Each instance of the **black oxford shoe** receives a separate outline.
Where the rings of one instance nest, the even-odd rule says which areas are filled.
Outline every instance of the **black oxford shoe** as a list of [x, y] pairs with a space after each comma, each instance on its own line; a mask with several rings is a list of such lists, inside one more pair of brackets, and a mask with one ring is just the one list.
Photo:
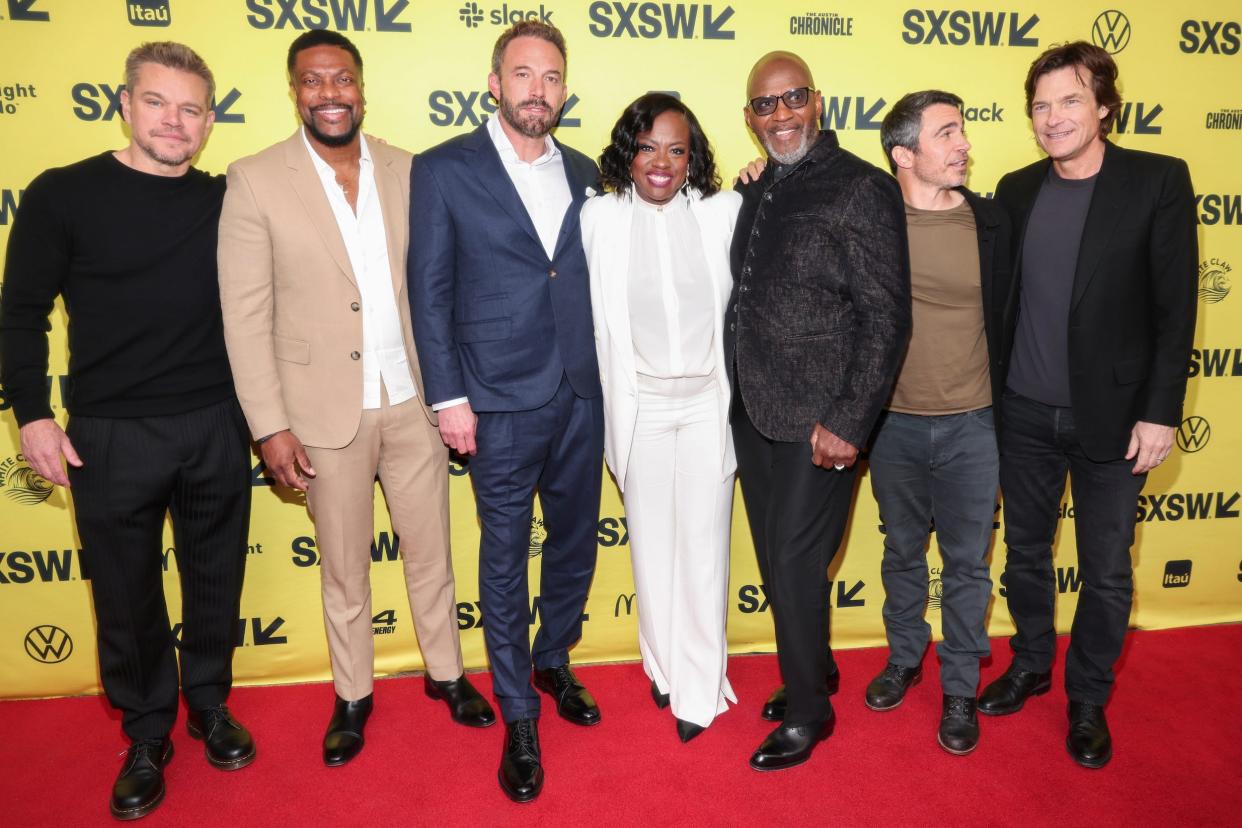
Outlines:
[[230, 713], [226, 705], [219, 705], [214, 707], [189, 712], [186, 725], [190, 737], [204, 741], [205, 754], [211, 765], [223, 770], [237, 770], [250, 764], [256, 756], [256, 746], [250, 733]]
[[480, 728], [491, 726], [495, 723], [496, 717], [490, 705], [474, 687], [464, 673], [458, 679], [447, 681], [433, 681], [429, 675], [424, 676], [425, 692], [431, 699], [446, 701], [453, 721], [466, 726]]
[[506, 723], [506, 741], [498, 774], [499, 786], [512, 801], [522, 803], [533, 801], [540, 792], [544, 781], [537, 730], [537, 719], [526, 718]]
[[1111, 737], [1106, 720], [1103, 707], [1089, 702], [1079, 702], [1071, 701], [1068, 706], [1069, 731], [1066, 744], [1071, 757], [1079, 764], [1086, 768], [1095, 769], [1101, 768], [1108, 763], [1112, 755]]
[[163, 769], [173, 757], [173, 743], [166, 737], [161, 739], [147, 739], [133, 742], [127, 751], [125, 761], [113, 787], [110, 803], [110, 810], [113, 816], [121, 820], [138, 819], [148, 814], [160, 804], [165, 794]]
[[[767, 700], [761, 712], [761, 718], [768, 721], [782, 721], [784, 717], [787, 706], [785, 685], [777, 687]], [[840, 677], [839, 670], [834, 663], [832, 670], [827, 677], [827, 694], [830, 698], [839, 691]]]
[[323, 741], [323, 758], [326, 765], [332, 767], [343, 765], [355, 757], [364, 746], [364, 728], [373, 706], [373, 695], [369, 695], [361, 699], [353, 701], [346, 701], [337, 696], [335, 702], [334, 711]]
[[965, 755], [974, 750], [977, 745], [979, 737], [979, 728], [976, 710], [976, 701], [973, 696], [967, 697], [944, 695], [942, 705], [942, 717], [938, 731], [938, 742], [943, 749], [955, 755]]
[[768, 771], [781, 770], [799, 765], [807, 761], [817, 743], [827, 738], [831, 733], [835, 720], [834, 714], [830, 712], [828, 720], [822, 724], [799, 726], [790, 726], [782, 724], [769, 734], [750, 758], [749, 764], [752, 769], [759, 771]]
[[542, 670], [534, 670], [534, 686], [552, 696], [556, 703], [557, 711], [561, 717], [575, 724], [586, 726], [597, 725], [601, 720], [600, 711], [592, 696], [577, 679], [569, 666], [565, 664], [558, 667]]
[[703, 732], [705, 728], [691, 722], [679, 719], [676, 719], [676, 729], [681, 742], [686, 743], [690, 741]]
[[978, 712], [989, 716], [1007, 715], [1020, 711], [1028, 698], [1049, 692], [1051, 685], [1051, 672], [1038, 673], [1019, 669], [1012, 662], [1005, 673], [985, 688], [978, 701]]
[[651, 696], [658, 709], [666, 709], [670, 704], [670, 695], [667, 693], [660, 693], [655, 682], [652, 680], [651, 689]]
[[873, 711], [885, 711], [893, 709], [901, 704], [909, 688], [920, 681], [922, 676], [921, 665], [913, 667], [903, 667], [890, 662], [878, 676], [870, 682], [865, 692], [865, 705]]

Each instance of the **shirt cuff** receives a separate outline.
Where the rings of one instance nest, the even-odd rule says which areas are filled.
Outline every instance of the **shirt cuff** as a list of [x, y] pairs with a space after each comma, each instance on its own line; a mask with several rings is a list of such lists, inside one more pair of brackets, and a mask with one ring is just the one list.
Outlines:
[[432, 404], [431, 407], [432, 411], [436, 412], [464, 403], [468, 403], [468, 397], [462, 396], [464, 397], [455, 398], [450, 400]]

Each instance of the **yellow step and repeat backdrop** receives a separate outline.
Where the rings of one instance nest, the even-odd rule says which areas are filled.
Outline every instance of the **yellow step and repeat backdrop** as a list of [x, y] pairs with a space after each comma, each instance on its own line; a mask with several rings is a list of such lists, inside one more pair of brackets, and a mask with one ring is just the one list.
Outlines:
[[[143, 40], [176, 39], [204, 55], [217, 76], [216, 125], [197, 166], [213, 172], [290, 134], [298, 126], [283, 67], [289, 42], [307, 28], [336, 28], [355, 40], [365, 59], [368, 131], [415, 152], [477, 126], [496, 109], [485, 87], [492, 45], [504, 26], [520, 18], [542, 19], [561, 27], [569, 43], [569, 95], [557, 136], [595, 157], [624, 105], [647, 90], [675, 91], [695, 110], [717, 149], [722, 169], [731, 172], [759, 153], [742, 119], [746, 75], [755, 58], [772, 49], [791, 49], [808, 59], [825, 99], [825, 120], [849, 149], [882, 166], [878, 127], [889, 105], [907, 91], [937, 86], [962, 95], [974, 150], [970, 187], [989, 194], [1002, 174], [1040, 157], [1024, 113], [1022, 82], [1030, 61], [1049, 44], [1085, 37], [1117, 55], [1125, 94], [1115, 139], [1125, 146], [1186, 157], [1192, 169], [1200, 227], [1200, 312], [1179, 449], [1150, 479], [1137, 507], [1135, 626], [1153, 628], [1242, 620], [1242, 333], [1242, 295], [1233, 295], [1234, 267], [1242, 268], [1242, 12], [1235, 0], [1158, 3], [1135, 0], [1008, 0], [998, 3], [946, 0], [919, 5], [910, 0], [733, 0], [711, 3], [549, 0], [0, 0], [0, 242], [4, 241], [26, 184], [40, 171], [127, 143], [119, 105], [125, 53]], [[33, 474], [20, 453], [16, 424], [6, 415], [0, 428], [0, 697], [48, 696], [98, 691], [91, 599], [68, 496]], [[268, 484], [256, 459], [250, 544], [236, 664], [238, 682], [251, 684], [325, 679], [330, 676], [320, 606], [315, 535], [302, 503]], [[615, 485], [607, 479], [598, 527], [599, 563], [574, 661], [593, 662], [637, 658], [635, 607], [625, 517]], [[840, 648], [883, 644], [880, 571], [883, 529], [864, 473], [846, 545], [832, 570], [833, 640]], [[373, 576], [377, 673], [421, 668], [400, 571], [399, 548], [377, 488]], [[458, 622], [468, 666], [485, 667], [476, 565], [478, 534], [468, 473], [450, 465]], [[740, 496], [735, 511], [729, 622], [730, 649], [737, 653], [773, 650], [771, 615], [756, 568]], [[1066, 501], [1055, 560], [1060, 629], [1068, 629], [1080, 584], [1073, 537], [1074, 503]], [[59, 415], [66, 368], [63, 310], [54, 315], [48, 384]], [[1000, 635], [1011, 630], [1000, 578], [1005, 557], [998, 530], [992, 557], [996, 589], [989, 630]], [[180, 618], [177, 574], [170, 532], [163, 558], [172, 619]], [[938, 627], [941, 584], [933, 535], [928, 617]], [[536, 585], [543, 526], [536, 518], [529, 539], [532, 585]]]

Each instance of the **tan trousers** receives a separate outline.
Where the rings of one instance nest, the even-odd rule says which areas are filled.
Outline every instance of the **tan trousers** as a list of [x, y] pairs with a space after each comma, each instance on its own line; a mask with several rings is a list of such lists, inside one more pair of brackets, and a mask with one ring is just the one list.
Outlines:
[[400, 551], [414, 626], [427, 671], [433, 680], [454, 680], [464, 672], [456, 621], [455, 590], [449, 535], [447, 450], [434, 427], [428, 422], [416, 398], [392, 407], [385, 396], [380, 409], [363, 410], [358, 433], [350, 444], [340, 449], [305, 448], [317, 474], [308, 487], [307, 501], [315, 526], [320, 555], [323, 609], [336, 694], [348, 701], [358, 700], [372, 693], [374, 665], [370, 576], [372, 543], [374, 538], [374, 482], [377, 472], [387, 501], [393, 528], [400, 539]]

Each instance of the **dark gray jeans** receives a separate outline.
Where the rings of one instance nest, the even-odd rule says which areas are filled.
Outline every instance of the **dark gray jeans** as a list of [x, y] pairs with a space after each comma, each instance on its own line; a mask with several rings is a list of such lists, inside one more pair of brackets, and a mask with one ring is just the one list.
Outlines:
[[881, 575], [886, 594], [883, 613], [892, 663], [906, 667], [918, 666], [932, 634], [925, 617], [929, 594], [927, 551], [930, 529], [934, 526], [943, 563], [941, 607], [943, 642], [936, 647], [941, 660], [941, 684], [946, 695], [974, 697], [978, 689], [979, 661], [991, 651], [984, 621], [991, 593], [991, 580], [986, 557], [993, 527], [998, 485], [999, 463], [992, 409], [986, 408], [958, 414], [929, 416], [884, 412], [870, 456], [871, 485], [886, 529]]

